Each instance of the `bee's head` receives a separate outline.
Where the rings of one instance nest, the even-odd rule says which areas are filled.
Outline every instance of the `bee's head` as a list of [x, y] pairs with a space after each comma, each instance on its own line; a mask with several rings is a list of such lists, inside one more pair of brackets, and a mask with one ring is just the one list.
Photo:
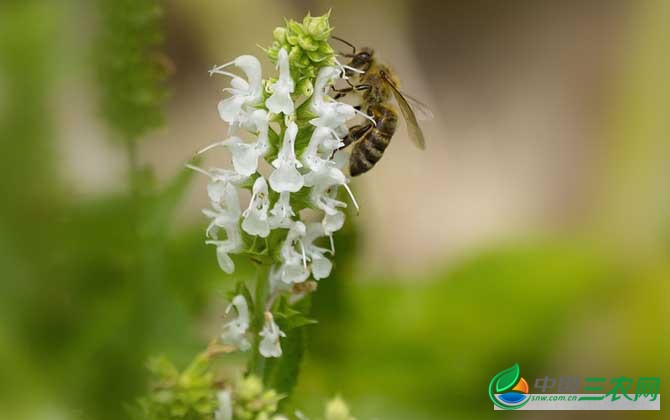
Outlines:
[[364, 47], [353, 56], [349, 66], [361, 71], [366, 72], [370, 67], [372, 63], [373, 59], [374, 51], [370, 48]]

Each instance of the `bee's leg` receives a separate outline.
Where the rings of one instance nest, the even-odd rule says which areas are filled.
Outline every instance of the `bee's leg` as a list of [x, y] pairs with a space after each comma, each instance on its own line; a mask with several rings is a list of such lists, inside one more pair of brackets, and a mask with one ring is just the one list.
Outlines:
[[366, 136], [370, 131], [373, 126], [372, 122], [364, 124], [356, 125], [351, 127], [348, 133], [343, 140], [343, 145], [339, 148], [333, 151], [330, 158], [332, 159], [335, 154], [337, 150], [343, 149], [347, 147], [351, 144], [360, 140]]
[[371, 86], [367, 84], [352, 85], [350, 81], [348, 79], [347, 82], [350, 86], [351, 87], [340, 89], [332, 88], [333, 91], [338, 93], [334, 96], [336, 100], [355, 90], [356, 91], [360, 92], [371, 89]]
[[333, 98], [337, 100], [338, 99], [346, 95], [354, 90], [354, 87], [350, 87], [341, 89], [338, 89], [333, 87], [332, 90], [337, 93]]
[[369, 123], [353, 126], [350, 128], [348, 133], [343, 140], [344, 145], [340, 148], [342, 149], [345, 148], [351, 144], [358, 141], [366, 136], [372, 127], [373, 125], [370, 121]]

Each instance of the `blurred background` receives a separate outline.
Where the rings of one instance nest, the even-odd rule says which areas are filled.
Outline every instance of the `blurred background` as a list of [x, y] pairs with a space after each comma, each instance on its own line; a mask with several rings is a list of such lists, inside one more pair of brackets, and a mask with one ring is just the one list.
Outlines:
[[[146, 391], [146, 361], [151, 355], [165, 354], [183, 365], [219, 331], [227, 292], [235, 281], [217, 268], [213, 249], [204, 246], [206, 180], [183, 171], [197, 149], [227, 135], [215, 109], [227, 80], [208, 77], [207, 69], [247, 53], [264, 56], [258, 45], [270, 45], [273, 28], [288, 19], [331, 11], [336, 34], [360, 46], [370, 46], [397, 71], [405, 90], [430, 105], [436, 118], [423, 124], [428, 144], [426, 153], [412, 147], [402, 126], [376, 169], [353, 182], [362, 209], [336, 237], [337, 257], [333, 276], [321, 282], [312, 307], [320, 324], [310, 328], [308, 355], [301, 372], [295, 403], [315, 418], [328, 397], [342, 394], [359, 419], [484, 419], [507, 415], [525, 419], [568, 418], [564, 412], [494, 413], [486, 389], [494, 374], [518, 362], [523, 377], [661, 376], [663, 394], [670, 372], [670, 135], [670, 3], [666, 0], [625, 1], [423, 0], [388, 1], [228, 0], [104, 0], [88, 1], [4, 0], [0, 6], [0, 405], [2, 419], [125, 419], [124, 406]], [[570, 419], [668, 418], [661, 413], [569, 413]], [[202, 166], [225, 166], [228, 159], [224, 151], [216, 151]], [[142, 42], [153, 47], [149, 55], [137, 55], [133, 48]], [[240, 262], [236, 276], [247, 276], [251, 268]], [[122, 67], [138, 70], [123, 79]]]

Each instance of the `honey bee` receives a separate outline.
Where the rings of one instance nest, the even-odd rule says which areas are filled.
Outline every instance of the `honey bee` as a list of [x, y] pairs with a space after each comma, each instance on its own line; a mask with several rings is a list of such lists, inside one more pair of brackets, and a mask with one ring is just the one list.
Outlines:
[[416, 114], [407, 100], [412, 100], [414, 107], [427, 119], [432, 118], [432, 114], [425, 105], [399, 90], [399, 83], [397, 78], [385, 64], [379, 62], [374, 56], [374, 51], [370, 48], [363, 48], [359, 50], [352, 44], [335, 36], [331, 37], [348, 45], [354, 50], [351, 54], [341, 54], [351, 59], [347, 66], [346, 75], [357, 83], [352, 83], [348, 80], [349, 88], [335, 89], [337, 99], [349, 93], [357, 93], [361, 98], [360, 110], [369, 116], [371, 120], [363, 124], [352, 126], [344, 139], [342, 149], [354, 143], [349, 162], [349, 169], [351, 176], [358, 176], [368, 171], [380, 160], [389, 144], [397, 128], [398, 114], [390, 100], [394, 97], [407, 124], [409, 137], [418, 148], [425, 149], [425, 139], [422, 131], [418, 124]]

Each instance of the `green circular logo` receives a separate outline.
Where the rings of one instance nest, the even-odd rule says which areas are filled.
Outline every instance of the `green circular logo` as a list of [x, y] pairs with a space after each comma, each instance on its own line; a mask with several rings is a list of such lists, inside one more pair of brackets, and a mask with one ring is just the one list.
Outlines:
[[528, 395], [529, 389], [527, 382], [520, 375], [520, 369], [518, 363], [513, 366], [500, 372], [494, 376], [489, 385], [489, 397], [496, 406], [502, 409], [509, 410], [514, 410], [523, 407], [530, 399]]

